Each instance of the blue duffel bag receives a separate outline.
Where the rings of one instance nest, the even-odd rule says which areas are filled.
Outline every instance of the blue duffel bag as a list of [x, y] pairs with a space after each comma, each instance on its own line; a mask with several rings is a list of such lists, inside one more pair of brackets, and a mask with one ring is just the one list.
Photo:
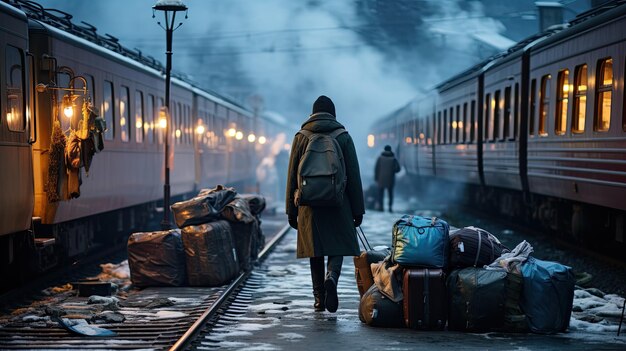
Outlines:
[[449, 246], [449, 226], [447, 222], [441, 219], [435, 217], [429, 218], [412, 215], [404, 215], [393, 225], [392, 242], [392, 262], [400, 264], [404, 266], [416, 266], [440, 268], [447, 268], [448, 264]]
[[520, 267], [523, 278], [523, 288], [520, 306], [526, 315], [528, 326], [532, 332], [545, 334], [563, 332], [568, 328], [571, 314], [574, 292], [575, 279], [571, 268], [555, 262], [543, 261], [530, 256], [527, 261]]

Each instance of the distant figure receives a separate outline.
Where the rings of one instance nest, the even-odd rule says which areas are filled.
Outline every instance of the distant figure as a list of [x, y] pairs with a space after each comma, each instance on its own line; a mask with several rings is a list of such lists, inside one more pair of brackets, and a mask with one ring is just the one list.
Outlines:
[[375, 180], [378, 186], [378, 208], [382, 211], [384, 211], [383, 201], [385, 188], [388, 192], [388, 199], [389, 197], [388, 208], [389, 212], [393, 212], [393, 196], [395, 180], [395, 174], [400, 171], [400, 165], [391, 149], [391, 146], [385, 145], [384, 150], [378, 158], [375, 167]]
[[[365, 212], [359, 166], [353, 140], [341, 124], [336, 120], [334, 103], [327, 96], [320, 96], [313, 105], [312, 113], [295, 136], [291, 148], [286, 194], [286, 211], [291, 227], [297, 230], [297, 258], [309, 257], [313, 290], [315, 311], [324, 311], [335, 312], [338, 307], [337, 285], [341, 270], [344, 256], [358, 256], [360, 251], [356, 237], [355, 227], [360, 226]], [[328, 256], [327, 269], [324, 275], [324, 256]], [[326, 152], [307, 152], [313, 149]], [[342, 157], [346, 167], [341, 166]]]

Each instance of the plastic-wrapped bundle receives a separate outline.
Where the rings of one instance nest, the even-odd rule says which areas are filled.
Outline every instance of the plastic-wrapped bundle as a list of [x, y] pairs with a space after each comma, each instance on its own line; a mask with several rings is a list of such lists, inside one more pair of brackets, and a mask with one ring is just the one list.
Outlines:
[[221, 213], [225, 206], [235, 198], [237, 192], [232, 188], [225, 188], [219, 185], [215, 189], [205, 190], [201, 191], [200, 195], [192, 199], [185, 201], [175, 203], [171, 207], [174, 214], [176, 224], [180, 228], [191, 225], [203, 224], [220, 218]]
[[236, 252], [229, 224], [225, 221], [221, 220], [196, 226], [188, 226], [182, 229], [182, 236], [186, 255], [187, 269], [189, 284], [195, 286], [219, 286], [229, 282], [239, 273], [239, 266]]
[[255, 217], [251, 212], [248, 203], [244, 198], [236, 197], [225, 206], [221, 213], [223, 218], [231, 222], [237, 222], [250, 223], [255, 221]]
[[186, 280], [185, 255], [181, 238], [180, 230], [176, 229], [168, 231], [146, 232], [135, 233], [130, 236], [127, 246], [129, 266], [131, 274], [131, 280], [134, 285], [139, 287], [158, 286], [180, 286], [185, 284]]
[[258, 194], [241, 194], [240, 197], [246, 200], [249, 206], [250, 210], [253, 215], [258, 215], [263, 212], [263, 211], [266, 207], [266, 201], [264, 197]]

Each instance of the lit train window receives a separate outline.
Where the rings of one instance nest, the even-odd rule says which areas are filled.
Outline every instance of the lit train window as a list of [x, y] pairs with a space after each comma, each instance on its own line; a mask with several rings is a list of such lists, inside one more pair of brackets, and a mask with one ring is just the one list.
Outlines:
[[462, 129], [462, 142], [464, 143], [468, 141], [468, 136], [470, 128], [467, 118], [468, 103], [466, 101], [463, 105], [463, 113], [461, 129]]
[[471, 103], [470, 120], [470, 143], [473, 143], [475, 140], [475, 130], [477, 129], [476, 122], [475, 114], [476, 110], [476, 101], [472, 99]]
[[599, 61], [596, 88], [596, 113], [594, 117], [594, 131], [608, 131], [610, 126], [611, 107], [613, 80], [613, 67], [611, 58], [609, 58]]
[[588, 69], [586, 64], [577, 66], [575, 70], [574, 87], [574, 101], [572, 115], [572, 133], [583, 133], [585, 129], [586, 109], [588, 78]]
[[530, 114], [529, 119], [529, 135], [534, 135], [535, 133], [535, 121], [536, 113], [535, 115], [536, 107], [536, 79], [531, 80], [530, 102], [530, 106], [529, 110]]
[[506, 87], [504, 97], [504, 111], [502, 131], [503, 131], [502, 138], [504, 140], [511, 137], [511, 133], [510, 129], [512, 124], [511, 121], [512, 114], [511, 107], [511, 87]]
[[150, 143], [154, 143], [154, 135], [156, 126], [155, 123], [155, 118], [154, 114], [156, 110], [155, 109], [155, 98], [153, 94], [149, 94], [146, 100], [145, 109], [146, 109], [145, 114], [145, 119], [143, 125], [144, 134], [147, 142]]
[[130, 117], [130, 108], [129, 104], [130, 98], [129, 88], [125, 86], [121, 86], [121, 90], [119, 106], [120, 116], [119, 123], [121, 140], [127, 143], [130, 139], [130, 128], [132, 124]]
[[502, 124], [501, 121], [501, 93], [498, 89], [494, 94], [494, 99], [492, 100], [493, 116], [493, 128], [491, 131], [491, 140], [495, 141], [501, 137], [501, 131], [500, 129]]
[[144, 105], [143, 92], [137, 90], [135, 94], [135, 119], [134, 123], [135, 127], [135, 139], [137, 143], [142, 143], [144, 139], [144, 124], [146, 124], [144, 120]]
[[539, 109], [540, 107], [539, 116], [539, 126], [538, 134], [541, 136], [547, 136], [547, 123], [549, 116], [550, 94], [550, 87], [551, 75], [543, 75], [541, 82], [540, 101]]
[[558, 73], [557, 98], [555, 122], [555, 135], [564, 135], [566, 132], [568, 107], [570, 86], [569, 83], [569, 70], [565, 69]]
[[455, 138], [456, 143], [459, 143], [461, 140], [460, 135], [460, 131], [461, 131], [463, 127], [463, 123], [461, 121], [460, 109], [460, 105], [457, 105], [456, 108], [456, 126], [453, 126], [455, 130]]
[[483, 130], [483, 140], [486, 141], [488, 140], [490, 124], [491, 108], [491, 98], [490, 94], [487, 94], [485, 100], [485, 114]]
[[103, 88], [103, 105], [102, 109], [104, 116], [107, 128], [105, 132], [105, 140], [113, 140], [115, 136], [115, 131], [116, 127], [115, 123], [114, 102], [114, 94], [113, 83], [105, 80]]
[[23, 92], [24, 86], [24, 56], [22, 51], [12, 46], [6, 46], [6, 89], [5, 114], [9, 130], [19, 132], [24, 131], [26, 126], [24, 110], [24, 96]]
[[187, 105], [185, 105], [185, 113], [187, 125], [186, 127], [187, 129], [187, 142], [188, 144], [192, 144], [193, 138], [193, 134], [192, 121], [190, 107]]
[[175, 120], [176, 125], [175, 126], [175, 130], [174, 134], [177, 145], [178, 144], [182, 143], [182, 135], [184, 127], [182, 122], [183, 118], [182, 113], [182, 107], [180, 103], [175, 103], [174, 107], [176, 111]]

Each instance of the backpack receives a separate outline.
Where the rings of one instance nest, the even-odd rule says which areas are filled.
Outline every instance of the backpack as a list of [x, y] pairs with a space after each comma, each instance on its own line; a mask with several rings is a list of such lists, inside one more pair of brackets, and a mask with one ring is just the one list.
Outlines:
[[346, 132], [342, 127], [327, 134], [315, 133], [304, 129], [297, 132], [308, 138], [308, 143], [298, 166], [298, 187], [296, 191], [294, 201], [296, 206], [340, 206], [343, 202], [344, 193], [347, 181], [342, 149], [336, 139], [340, 135]]

